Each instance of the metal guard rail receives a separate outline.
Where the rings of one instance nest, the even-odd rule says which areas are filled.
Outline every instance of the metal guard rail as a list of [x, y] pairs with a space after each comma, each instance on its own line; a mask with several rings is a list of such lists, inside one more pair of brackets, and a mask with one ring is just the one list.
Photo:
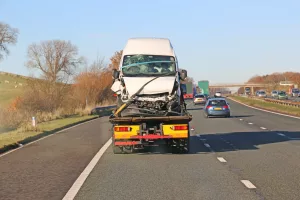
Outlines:
[[261, 98], [253, 96], [248, 96], [248, 98], [250, 98], [258, 100], [262, 100], [262, 101], [274, 103], [287, 106], [295, 107], [300, 108], [300, 102], [296, 102], [288, 100], [277, 100], [269, 98]]

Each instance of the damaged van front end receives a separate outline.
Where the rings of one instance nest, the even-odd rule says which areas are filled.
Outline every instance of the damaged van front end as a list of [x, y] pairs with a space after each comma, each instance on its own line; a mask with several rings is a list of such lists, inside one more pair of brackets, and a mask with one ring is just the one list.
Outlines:
[[[113, 74], [114, 82], [111, 88], [117, 95], [117, 109], [126, 104], [123, 109], [120, 116], [148, 116], [157, 115], [162, 116], [181, 115], [183, 111], [182, 107], [184, 103], [182, 91], [180, 85], [180, 80], [184, 79], [187, 75], [186, 70], [179, 70], [176, 56], [169, 40], [160, 39], [156, 39], [155, 42], [144, 39], [130, 39], [127, 44], [123, 52], [119, 70], [114, 70]], [[161, 52], [157, 51], [159, 48]]]

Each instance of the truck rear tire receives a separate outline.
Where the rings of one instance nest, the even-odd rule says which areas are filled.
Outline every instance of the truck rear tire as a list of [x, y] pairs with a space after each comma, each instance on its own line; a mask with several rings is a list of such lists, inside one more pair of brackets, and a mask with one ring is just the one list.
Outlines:
[[124, 147], [123, 148], [123, 153], [128, 154], [129, 154], [133, 153], [133, 146], [126, 146]]
[[[176, 144], [176, 146], [173, 146], [172, 144], [171, 149], [171, 152], [174, 154], [188, 154], [189, 152], [189, 140], [188, 138], [186, 139], [180, 139], [175, 142]], [[173, 144], [175, 143], [171, 143]]]
[[123, 152], [122, 148], [118, 146], [114, 146], [113, 144], [113, 153], [116, 154], [122, 154]]

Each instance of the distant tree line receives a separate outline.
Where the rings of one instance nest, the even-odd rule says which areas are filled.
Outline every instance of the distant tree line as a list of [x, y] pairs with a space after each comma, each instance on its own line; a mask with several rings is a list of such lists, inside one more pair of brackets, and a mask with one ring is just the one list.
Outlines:
[[[286, 72], [278, 73], [280, 72], [275, 72], [275, 73], [264, 75], [257, 75], [250, 78], [247, 82], [248, 83], [250, 83], [265, 84], [269, 86], [266, 88], [256, 88], [256, 90], [261, 89], [265, 89], [269, 91], [274, 90], [288, 90], [288, 88], [289, 87], [280, 85], [280, 82], [283, 81], [290, 81], [294, 83], [296, 85], [300, 86], [300, 73], [298, 72]], [[240, 93], [244, 93], [244, 88], [239, 88], [238, 92]]]

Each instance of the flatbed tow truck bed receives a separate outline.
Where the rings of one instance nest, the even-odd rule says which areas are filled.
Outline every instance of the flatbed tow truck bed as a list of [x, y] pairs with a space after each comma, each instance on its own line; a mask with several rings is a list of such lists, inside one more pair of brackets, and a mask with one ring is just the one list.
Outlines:
[[189, 153], [189, 144], [190, 132], [189, 123], [192, 119], [192, 115], [185, 115], [183, 116], [168, 116], [134, 117], [118, 117], [110, 118], [109, 120], [112, 124], [113, 150], [115, 154], [126, 153], [132, 153], [137, 150], [144, 149], [145, 147], [152, 146], [166, 145], [172, 153]]

